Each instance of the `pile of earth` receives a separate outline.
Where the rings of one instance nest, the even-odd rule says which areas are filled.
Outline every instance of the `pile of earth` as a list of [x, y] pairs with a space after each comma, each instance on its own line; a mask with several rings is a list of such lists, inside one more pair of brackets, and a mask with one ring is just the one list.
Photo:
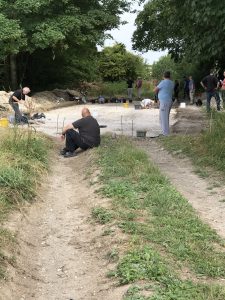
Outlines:
[[172, 126], [172, 133], [188, 134], [192, 134], [199, 133], [203, 131], [208, 128], [209, 124], [209, 122], [207, 118], [207, 116], [203, 109], [195, 106], [188, 106], [184, 108], [177, 108], [177, 112], [175, 117], [176, 119], [175, 123]]
[[[59, 107], [64, 106], [71, 104], [71, 100], [72, 101], [78, 102], [80, 98], [80, 91], [65, 89], [67, 90], [54, 89], [56, 90], [39, 92], [32, 95], [32, 97], [27, 96], [26, 101], [28, 105], [28, 109], [23, 106], [22, 105], [22, 110], [25, 111], [29, 109], [33, 112], [47, 111], [48, 110]], [[0, 116], [4, 116], [8, 115], [10, 111], [12, 111], [11, 107], [8, 102], [9, 98], [12, 93], [13, 92], [0, 91]]]

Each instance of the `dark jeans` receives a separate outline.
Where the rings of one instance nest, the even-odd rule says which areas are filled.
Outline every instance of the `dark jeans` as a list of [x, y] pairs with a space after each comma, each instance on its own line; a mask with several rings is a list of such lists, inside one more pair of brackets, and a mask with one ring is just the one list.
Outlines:
[[210, 111], [210, 107], [211, 99], [213, 96], [216, 100], [217, 107], [217, 111], [220, 111], [220, 99], [219, 95], [217, 91], [211, 91], [213, 92], [209, 92], [205, 93], [207, 94], [207, 102], [206, 107], [208, 112]]
[[186, 98], [188, 102], [190, 100], [189, 93], [189, 89], [184, 89], [184, 96], [183, 97], [185, 102]]
[[65, 145], [66, 150], [72, 152], [79, 148], [86, 150], [91, 147], [83, 142], [81, 138], [79, 133], [76, 131], [72, 129], [68, 129], [70, 130], [67, 130], [65, 135], [66, 139], [66, 147]]
[[22, 115], [19, 109], [19, 104], [15, 102], [10, 102], [10, 104], [12, 107], [15, 113], [15, 121], [16, 123], [20, 123], [22, 118]]

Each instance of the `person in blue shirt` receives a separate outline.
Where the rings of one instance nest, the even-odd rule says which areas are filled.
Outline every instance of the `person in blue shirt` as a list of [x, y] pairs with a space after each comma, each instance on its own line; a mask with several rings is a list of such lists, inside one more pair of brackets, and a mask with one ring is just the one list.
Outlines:
[[169, 116], [172, 105], [172, 100], [174, 88], [174, 83], [171, 79], [171, 75], [170, 71], [166, 71], [164, 74], [164, 79], [155, 87], [154, 92], [159, 94], [158, 95], [159, 102], [160, 118], [160, 122], [163, 136], [164, 135], [165, 136], [169, 135]]

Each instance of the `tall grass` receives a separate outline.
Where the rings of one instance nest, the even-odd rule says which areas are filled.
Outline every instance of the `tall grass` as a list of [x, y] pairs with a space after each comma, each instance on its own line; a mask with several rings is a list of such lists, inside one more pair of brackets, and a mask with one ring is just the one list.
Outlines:
[[[18, 207], [25, 201], [33, 201], [36, 195], [37, 186], [40, 181], [41, 175], [47, 170], [48, 164], [49, 141], [45, 138], [32, 132], [31, 127], [28, 131], [23, 131], [17, 128], [10, 130], [1, 130], [0, 133], [1, 140], [0, 145], [0, 219], [0, 224], [1, 224], [5, 221], [9, 212]], [[10, 260], [11, 258], [4, 255], [4, 248], [8, 246], [13, 240], [9, 232], [0, 226], [0, 279], [4, 274], [4, 266], [5, 262]]]
[[[120, 260], [116, 269], [109, 275], [118, 277], [120, 284], [135, 283], [141, 280], [145, 280], [153, 285], [154, 296], [145, 299], [183, 299], [187, 300], [192, 299], [225, 299], [225, 289], [211, 283], [205, 284], [195, 284], [200, 277], [211, 278], [225, 278], [225, 257], [224, 244], [220, 237], [207, 225], [200, 220], [187, 200], [182, 197], [170, 183], [148, 159], [146, 153], [134, 147], [128, 139], [124, 138], [113, 140], [106, 138], [103, 142], [102, 148], [98, 149], [99, 155], [99, 162], [102, 172], [100, 181], [103, 186], [101, 190], [102, 194], [112, 199], [112, 209], [111, 216], [121, 229], [132, 236], [135, 242]], [[193, 281], [184, 280], [180, 275], [186, 268], [192, 275]], [[124, 299], [137, 299], [130, 297]]]
[[[119, 82], [102, 82], [98, 83], [91, 88], [88, 92], [89, 97], [97, 97], [101, 95], [108, 98], [112, 97], [123, 98], [127, 98], [127, 86], [126, 81], [123, 81]], [[142, 94], [142, 98], [150, 98], [154, 99], [153, 86], [152, 82], [150, 81], [143, 81]], [[137, 98], [137, 88], [136, 90], [135, 85], [134, 83], [133, 91], [133, 95], [134, 99]]]
[[162, 142], [169, 150], [174, 151], [180, 150], [187, 155], [194, 161], [195, 165], [206, 167], [211, 167], [217, 170], [221, 171], [225, 173], [225, 112], [220, 112], [212, 111], [209, 115], [209, 122], [210, 124], [209, 129], [198, 135], [181, 135], [171, 136], [166, 139], [161, 139]]

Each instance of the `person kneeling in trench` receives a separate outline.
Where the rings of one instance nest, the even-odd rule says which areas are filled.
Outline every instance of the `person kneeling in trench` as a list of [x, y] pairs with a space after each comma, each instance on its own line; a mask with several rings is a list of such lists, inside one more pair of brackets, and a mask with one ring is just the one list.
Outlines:
[[100, 145], [100, 128], [98, 123], [96, 119], [92, 117], [90, 112], [88, 108], [82, 108], [82, 118], [78, 120], [71, 124], [66, 125], [63, 129], [62, 134], [62, 140], [66, 139], [65, 140], [65, 148], [61, 151], [61, 155], [65, 157], [72, 157], [76, 155], [75, 150], [79, 148], [86, 150], [90, 148], [96, 147]]

